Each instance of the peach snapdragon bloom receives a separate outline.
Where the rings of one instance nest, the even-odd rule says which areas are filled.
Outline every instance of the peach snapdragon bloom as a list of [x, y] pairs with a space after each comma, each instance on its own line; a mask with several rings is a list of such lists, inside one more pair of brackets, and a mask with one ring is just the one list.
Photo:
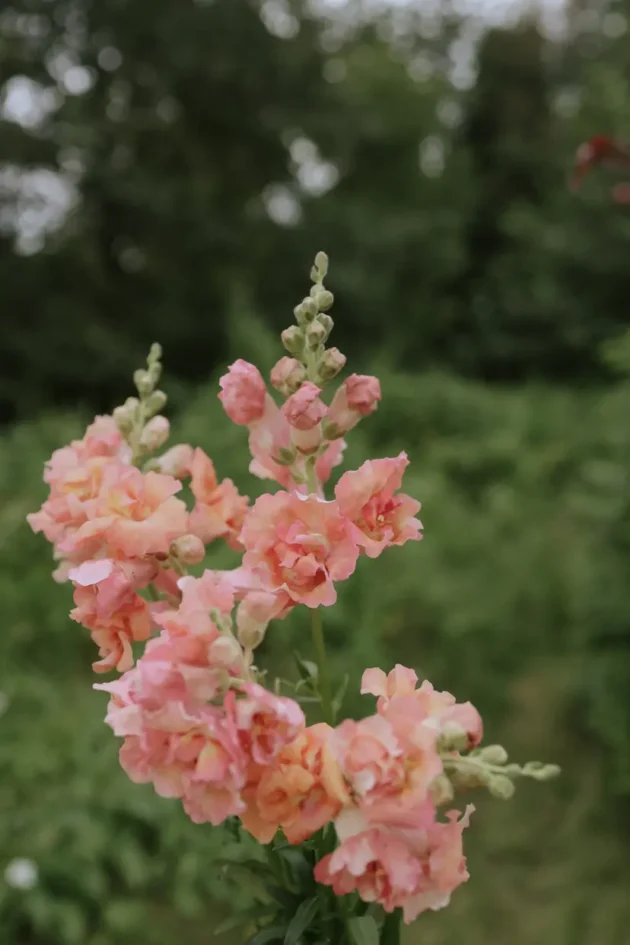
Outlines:
[[384, 549], [392, 545], [401, 545], [410, 539], [419, 540], [422, 536], [420, 532], [422, 526], [419, 520], [414, 517], [421, 507], [419, 502], [404, 494], [397, 494], [401, 486], [404, 471], [409, 462], [405, 453], [401, 452], [398, 457], [368, 460], [358, 470], [346, 472], [338, 482], [335, 493], [340, 510], [352, 523], [354, 539], [371, 559], [379, 556]]
[[431, 720], [440, 733], [448, 724], [453, 724], [460, 727], [467, 735], [469, 748], [474, 747], [480, 743], [483, 735], [483, 724], [479, 713], [470, 702], [458, 703], [452, 693], [436, 691], [427, 679], [417, 688], [418, 677], [414, 671], [397, 663], [395, 668], [387, 675], [380, 668], [372, 668], [365, 671], [362, 678], [361, 693], [378, 696], [377, 711], [385, 715], [391, 701], [400, 697], [411, 697], [420, 707], [425, 719]]
[[250, 796], [248, 810], [241, 818], [244, 826], [262, 843], [269, 842], [280, 827], [291, 844], [300, 844], [336, 817], [350, 798], [338, 764], [328, 745], [333, 730], [324, 722], [307, 728], [278, 754], [274, 764], [262, 770], [258, 782], [254, 784]]
[[133, 664], [132, 642], [146, 641], [151, 633], [152, 625], [149, 604], [136, 591], [149, 583], [155, 575], [157, 568], [149, 562], [114, 562], [108, 558], [94, 561], [89, 561], [70, 571], [69, 576], [75, 587], [74, 594], [75, 608], [70, 612], [70, 617], [88, 629], [99, 650], [100, 660], [91, 665], [95, 672], [107, 672], [115, 668], [120, 672], [130, 669]]
[[182, 485], [173, 477], [153, 472], [144, 474], [134, 467], [109, 464], [103, 470], [98, 494], [90, 506], [88, 520], [57, 545], [74, 563], [97, 557], [120, 559], [140, 558], [152, 555], [167, 557], [171, 541], [188, 532], [188, 513], [184, 502], [174, 497]]
[[[49, 495], [38, 512], [29, 514], [26, 519], [35, 533], [42, 532], [49, 542], [57, 546], [89, 519], [92, 507], [101, 487], [104, 469], [110, 464], [127, 465], [131, 462], [131, 452], [111, 416], [99, 416], [87, 429], [83, 438], [72, 442], [69, 446], [56, 450], [46, 464], [43, 478], [50, 488]], [[60, 573], [59, 577], [65, 579], [68, 573]]]
[[337, 600], [334, 582], [348, 578], [354, 571], [359, 550], [350, 535], [348, 522], [340, 513], [336, 502], [327, 502], [313, 495], [306, 496], [280, 491], [273, 495], [264, 495], [258, 499], [247, 517], [240, 539], [246, 550], [243, 563], [259, 580], [263, 588], [282, 593], [296, 603], [302, 603], [309, 607], [330, 606]]
[[190, 531], [208, 544], [221, 536], [233, 547], [239, 548], [238, 539], [247, 510], [249, 498], [240, 495], [232, 480], [228, 479], [218, 482], [214, 466], [210, 458], [200, 449], [196, 449], [190, 465], [191, 483], [191, 490], [195, 499], [195, 506], [190, 515]]

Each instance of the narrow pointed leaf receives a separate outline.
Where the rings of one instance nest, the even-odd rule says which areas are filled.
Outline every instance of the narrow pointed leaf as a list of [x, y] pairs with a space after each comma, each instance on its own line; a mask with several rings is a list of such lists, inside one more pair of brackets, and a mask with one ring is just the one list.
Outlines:
[[287, 929], [284, 940], [284, 945], [297, 945], [303, 934], [310, 926], [318, 910], [318, 901], [317, 897], [314, 897], [301, 903], [296, 912]]
[[352, 945], [379, 945], [379, 934], [377, 925], [374, 919], [368, 915], [352, 918], [349, 923], [349, 930], [353, 940]]

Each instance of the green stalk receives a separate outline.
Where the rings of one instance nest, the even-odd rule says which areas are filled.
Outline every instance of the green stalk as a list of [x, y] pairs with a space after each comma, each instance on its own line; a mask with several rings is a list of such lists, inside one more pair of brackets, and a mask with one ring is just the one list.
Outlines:
[[383, 924], [381, 936], [381, 945], [400, 945], [401, 937], [401, 925], [402, 911], [399, 908], [392, 913], [387, 915]]
[[321, 613], [320, 609], [313, 609], [312, 614], [312, 635], [316, 659], [318, 667], [319, 689], [324, 720], [332, 726], [334, 723], [334, 716], [332, 698], [328, 671], [327, 658]]

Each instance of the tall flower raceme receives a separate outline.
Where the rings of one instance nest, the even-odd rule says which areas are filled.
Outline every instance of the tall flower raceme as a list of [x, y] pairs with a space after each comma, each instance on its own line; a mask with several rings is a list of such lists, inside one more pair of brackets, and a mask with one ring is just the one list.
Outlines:
[[[57, 580], [70, 582], [75, 596], [71, 617], [89, 631], [98, 650], [95, 672], [119, 671], [119, 677], [94, 687], [110, 694], [106, 720], [121, 741], [120, 763], [132, 781], [151, 784], [160, 796], [178, 798], [194, 823], [227, 824], [237, 838], [244, 829], [261, 844], [261, 855], [248, 867], [267, 880], [262, 903], [242, 923], [254, 930], [250, 942], [329, 943], [349, 945], [398, 944], [401, 922], [447, 905], [454, 890], [468, 878], [462, 840], [474, 807], [455, 808], [455, 795], [485, 786], [495, 797], [509, 798], [519, 776], [545, 781], [559, 771], [554, 765], [511, 765], [502, 746], [481, 747], [482, 721], [475, 707], [418, 680], [412, 669], [398, 665], [388, 674], [375, 667], [364, 672], [361, 692], [376, 699], [372, 716], [338, 722], [339, 698], [332, 699], [320, 610], [335, 604], [338, 584], [351, 577], [360, 556], [374, 558], [421, 536], [420, 503], [402, 491], [407, 454], [370, 460], [340, 476], [334, 489], [326, 488], [333, 469], [342, 462], [346, 434], [377, 409], [382, 390], [376, 377], [350, 374], [329, 397], [324, 389], [346, 367], [343, 354], [326, 346], [332, 327], [333, 294], [324, 286], [328, 258], [319, 252], [313, 268], [311, 293], [295, 308], [296, 323], [281, 334], [286, 352], [271, 371], [272, 395], [256, 366], [237, 360], [221, 380], [219, 397], [230, 419], [248, 429], [252, 474], [279, 486], [250, 505], [229, 479], [219, 480], [211, 458], [187, 443], [164, 449], [170, 428], [161, 413], [167, 398], [157, 386], [161, 371], [159, 346], [153, 345], [146, 368], [135, 373], [136, 394], [110, 416], [97, 418], [81, 439], [54, 453], [44, 471], [50, 495], [28, 522], [53, 545]], [[294, 684], [277, 680], [270, 689], [254, 658], [270, 624], [301, 605], [310, 611], [316, 662], [297, 661], [301, 678]], [[208, 544], [222, 539], [243, 556], [238, 567], [222, 572], [202, 568]], [[320, 702], [323, 720], [308, 724], [302, 703]], [[181, 498], [182, 481], [188, 483], [189, 503]], [[200, 577], [187, 574], [190, 566], [199, 566]]]

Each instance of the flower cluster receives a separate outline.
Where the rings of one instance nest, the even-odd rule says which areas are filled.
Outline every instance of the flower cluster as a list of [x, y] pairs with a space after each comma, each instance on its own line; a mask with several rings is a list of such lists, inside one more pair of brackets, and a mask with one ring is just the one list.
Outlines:
[[[164, 444], [169, 432], [168, 420], [157, 413], [165, 404], [165, 395], [155, 388], [161, 371], [159, 346], [153, 346], [146, 371], [135, 372], [139, 398], [131, 398], [111, 416], [97, 417], [82, 438], [55, 452], [46, 466], [44, 478], [51, 492], [39, 511], [27, 517], [34, 532], [42, 532], [53, 546], [58, 565], [54, 577], [73, 582], [75, 607], [70, 616], [89, 630], [101, 656], [94, 666], [96, 672], [125, 671], [133, 665], [132, 643], [146, 641], [156, 626], [150, 602], [138, 592], [149, 587], [177, 595], [177, 578], [187, 565], [203, 560], [206, 544], [219, 537], [236, 542], [249, 504], [229, 479], [218, 483], [212, 463], [204, 453], [184, 445], [172, 449], [142, 472], [137, 463]], [[181, 479], [189, 477], [195, 504], [191, 512], [177, 494], [182, 489]]]
[[[320, 665], [310, 676], [311, 695], [321, 700], [324, 721], [307, 726], [297, 685], [291, 698], [281, 694], [282, 680], [270, 691], [253, 659], [270, 623], [302, 604], [312, 611], [335, 604], [337, 583], [351, 577], [360, 555], [376, 558], [388, 548], [421, 538], [420, 503], [401, 491], [407, 455], [374, 459], [342, 475], [328, 498], [323, 491], [334, 467], [341, 462], [347, 433], [376, 409], [382, 396], [377, 378], [350, 374], [326, 400], [322, 389], [344, 369], [345, 356], [325, 344], [332, 328], [332, 294], [324, 285], [328, 259], [317, 254], [310, 294], [295, 309], [296, 324], [281, 334], [287, 353], [271, 371], [271, 385], [283, 400], [280, 406], [254, 365], [237, 360], [221, 380], [219, 397], [229, 418], [248, 429], [252, 474], [280, 485], [278, 491], [262, 495], [251, 507], [229, 478], [219, 482], [212, 461], [203, 451], [181, 443], [159, 454], [170, 432], [161, 411], [167, 398], [157, 387], [161, 369], [159, 345], [152, 348], [146, 367], [134, 376], [138, 393], [108, 417], [98, 417], [80, 440], [54, 453], [44, 472], [50, 495], [28, 522], [54, 545], [58, 580], [69, 580], [75, 589], [72, 618], [88, 629], [99, 650], [96, 672], [119, 670], [121, 677], [94, 687], [110, 694], [107, 722], [122, 741], [119, 762], [133, 781], [152, 784], [160, 796], [179, 798], [192, 821], [217, 825], [235, 817], [262, 844], [269, 844], [281, 830], [289, 844], [316, 844], [315, 878], [341, 896], [350, 893], [412, 921], [423, 910], [444, 907], [454, 889], [468, 878], [461, 840], [473, 808], [440, 814], [457, 791], [485, 785], [495, 796], [509, 797], [517, 774], [546, 780], [552, 767], [507, 765], [507, 754], [498, 746], [481, 749], [482, 722], [474, 707], [419, 681], [412, 670], [399, 665], [388, 675], [376, 668], [364, 672], [361, 692], [377, 697], [375, 715], [338, 724], [326, 684], [324, 643], [318, 615], [312, 624]], [[243, 557], [234, 570], [188, 572], [189, 566], [202, 565], [208, 544], [221, 538]], [[191, 504], [179, 497], [183, 480], [188, 481]], [[147, 644], [136, 662], [132, 647]], [[329, 838], [321, 849], [317, 837]]]

